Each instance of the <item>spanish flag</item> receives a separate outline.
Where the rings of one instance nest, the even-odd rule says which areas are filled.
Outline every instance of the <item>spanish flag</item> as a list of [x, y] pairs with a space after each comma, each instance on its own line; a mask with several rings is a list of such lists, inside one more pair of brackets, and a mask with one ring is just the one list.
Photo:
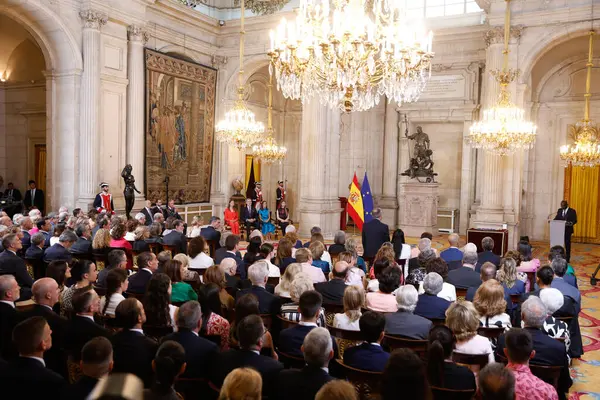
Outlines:
[[348, 200], [347, 209], [348, 214], [353, 220], [360, 231], [362, 232], [362, 228], [364, 221], [364, 215], [363, 202], [361, 192], [357, 178], [356, 173], [355, 174], [352, 183], [350, 187], [350, 192]]

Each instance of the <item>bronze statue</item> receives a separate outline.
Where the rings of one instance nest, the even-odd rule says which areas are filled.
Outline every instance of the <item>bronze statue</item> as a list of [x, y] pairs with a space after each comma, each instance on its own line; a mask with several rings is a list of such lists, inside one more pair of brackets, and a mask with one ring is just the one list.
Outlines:
[[132, 170], [132, 166], [128, 163], [122, 171], [121, 175], [125, 183], [124, 193], [126, 212], [127, 219], [131, 219], [130, 213], [133, 208], [135, 200], [134, 189], [138, 194], [142, 193], [135, 187], [135, 177], [131, 174]]
[[434, 173], [433, 168], [434, 163], [432, 160], [432, 156], [433, 152], [430, 148], [430, 141], [428, 135], [423, 131], [421, 126], [417, 126], [416, 134], [408, 135], [408, 122], [405, 114], [405, 122], [406, 126], [405, 135], [409, 140], [414, 140], [413, 154], [410, 158], [410, 165], [408, 169], [400, 175], [410, 177], [410, 179], [417, 179], [420, 183], [422, 178], [424, 178], [426, 183], [430, 183], [435, 182], [435, 177], [438, 173]]

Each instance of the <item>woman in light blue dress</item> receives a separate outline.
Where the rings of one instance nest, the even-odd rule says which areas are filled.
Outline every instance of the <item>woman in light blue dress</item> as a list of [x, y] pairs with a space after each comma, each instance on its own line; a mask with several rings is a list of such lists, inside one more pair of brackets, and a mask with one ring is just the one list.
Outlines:
[[275, 232], [275, 227], [270, 221], [270, 212], [267, 206], [267, 202], [263, 201], [260, 209], [258, 212], [260, 220], [262, 226], [261, 230], [263, 235], [269, 235]]

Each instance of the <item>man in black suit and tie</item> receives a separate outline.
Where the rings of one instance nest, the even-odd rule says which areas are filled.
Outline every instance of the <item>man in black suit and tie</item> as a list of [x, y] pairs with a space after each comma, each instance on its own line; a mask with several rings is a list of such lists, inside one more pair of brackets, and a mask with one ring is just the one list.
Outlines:
[[43, 218], [39, 219], [36, 225], [38, 229], [38, 233], [40, 233], [44, 235], [45, 240], [44, 247], [50, 247], [50, 238], [54, 235], [49, 233], [52, 229], [51, 221], [49, 218], [43, 217]]
[[[480, 273], [480, 279], [482, 283], [490, 279], [495, 279], [496, 277], [497, 268], [494, 264], [490, 262], [486, 262], [481, 266]], [[472, 302], [475, 294], [477, 290], [481, 284], [469, 287], [466, 294], [465, 300]], [[508, 299], [507, 302], [510, 301], [510, 295], [505, 293], [505, 300]], [[510, 302], [506, 304], [511, 304]]]
[[[114, 269], [120, 269], [127, 270], [127, 257], [124, 251], [119, 249], [116, 249], [109, 252], [107, 258], [107, 262], [104, 269], [99, 272], [97, 280], [97, 286], [104, 288], [106, 287], [106, 279], [110, 271]], [[140, 261], [138, 257], [138, 267]]]
[[18, 299], [20, 295], [20, 288], [14, 276], [10, 275], [1, 275], [0, 278], [0, 359], [9, 360], [17, 356], [17, 354], [12, 343], [12, 331], [17, 321], [16, 319], [17, 315], [15, 307], [15, 303]]
[[130, 276], [128, 280], [129, 281], [128, 292], [142, 294], [146, 292], [146, 288], [152, 276], [158, 270], [158, 259], [152, 252], [142, 252], [138, 257], [138, 272]]
[[26, 319], [15, 326], [13, 333], [13, 341], [18, 352], [19, 356], [8, 364], [0, 373], [0, 386], [7, 397], [17, 397], [23, 399], [60, 399], [66, 384], [65, 380], [57, 373], [47, 368], [44, 359], [45, 355], [54, 345], [50, 326], [43, 317], [37, 316]]
[[145, 206], [141, 211], [142, 214], [144, 214], [145, 220], [145, 225], [149, 227], [152, 223], [154, 218], [154, 214], [152, 204], [150, 200], [146, 200], [145, 202]]
[[359, 369], [377, 372], [383, 372], [390, 356], [381, 346], [381, 342], [384, 336], [384, 330], [386, 322], [385, 317], [380, 313], [368, 311], [361, 316], [359, 321], [360, 331], [365, 342], [358, 346], [348, 348], [344, 353], [344, 363], [351, 367]]
[[33, 227], [33, 223], [30, 217], [23, 217], [20, 223], [21, 231], [23, 235], [23, 237], [21, 241], [23, 245], [23, 249], [26, 251], [31, 245], [31, 235], [29, 232]]
[[179, 249], [179, 253], [187, 254], [187, 239], [184, 233], [185, 229], [184, 222], [181, 220], [175, 220], [173, 223], [173, 230], [163, 237], [163, 244], [177, 247]]
[[70, 263], [72, 260], [72, 256], [69, 250], [78, 239], [76, 234], [70, 230], [66, 230], [59, 236], [59, 241], [52, 246], [46, 249], [44, 255], [44, 261], [49, 262], [58, 260], [63, 261]]
[[481, 281], [480, 274], [474, 271], [478, 260], [478, 254], [474, 252], [465, 252], [463, 256], [463, 266], [448, 273], [447, 283], [449, 283], [460, 288], [467, 288], [481, 285]]
[[414, 286], [410, 285], [400, 286], [396, 293], [396, 298], [398, 305], [398, 311], [394, 313], [387, 313], [386, 318], [385, 330], [386, 334], [405, 337], [405, 338], [422, 340], [427, 338], [432, 325], [431, 321], [420, 316], [413, 314], [418, 302], [418, 293]]
[[94, 321], [94, 313], [100, 313], [100, 298], [94, 290], [89, 291], [77, 294], [73, 296], [72, 301], [73, 311], [75, 314], [71, 319], [68, 326], [65, 338], [66, 348], [71, 359], [77, 362], [80, 360], [82, 350], [85, 344], [90, 340], [99, 336], [108, 338], [110, 335], [109, 331]]
[[70, 249], [71, 253], [75, 254], [92, 255], [92, 250], [91, 231], [88, 224], [80, 224], [76, 226], [75, 233], [79, 239], [75, 242]]
[[142, 329], [142, 325], [146, 322], [146, 316], [141, 302], [134, 298], [129, 298], [119, 303], [115, 312], [116, 324], [124, 329], [111, 337], [113, 348], [114, 366], [113, 373], [130, 373], [139, 377], [144, 383], [144, 387], [149, 387], [152, 383], [153, 377], [152, 362], [158, 348], [158, 344], [153, 340], [145, 336]]
[[476, 265], [475, 271], [480, 273], [481, 266], [486, 262], [490, 262], [498, 268], [500, 264], [501, 257], [493, 253], [494, 245], [494, 240], [490, 237], [484, 237], [482, 240], [482, 246], [483, 252], [478, 253], [478, 261]]
[[429, 319], [445, 319], [445, 314], [451, 302], [443, 298], [436, 296], [442, 291], [443, 283], [444, 283], [442, 278], [437, 272], [430, 272], [425, 277], [423, 283], [424, 294], [419, 295], [419, 299], [414, 314]]
[[383, 244], [390, 241], [389, 226], [381, 222], [381, 208], [377, 208], [372, 211], [373, 220], [370, 221], [363, 225], [362, 236], [362, 241], [364, 252], [362, 257], [370, 258], [374, 257]]
[[9, 182], [7, 186], [7, 188], [4, 193], [4, 196], [10, 198], [14, 201], [21, 201], [22, 197], [21, 193], [18, 189], [14, 188], [13, 182]]
[[28, 273], [24, 260], [20, 258], [17, 254], [22, 248], [21, 240], [14, 234], [9, 234], [2, 241], [2, 245], [4, 250], [0, 255], [0, 275], [10, 274], [14, 276], [21, 289], [21, 296], [20, 300], [28, 300], [31, 296], [31, 289], [34, 282], [32, 277]]
[[23, 202], [26, 210], [29, 210], [33, 208], [38, 208], [36, 209], [40, 210], [43, 214], [45, 205], [45, 199], [44, 194], [42, 190], [36, 188], [36, 182], [33, 180], [29, 180], [29, 190], [25, 193], [25, 197]]
[[210, 241], [216, 241], [216, 248], [217, 250], [220, 246], [219, 242], [221, 238], [221, 233], [218, 229], [221, 227], [221, 222], [220, 218], [216, 216], [212, 216], [209, 222], [209, 226], [201, 229], [200, 234], [205, 240]]
[[165, 218], [173, 217], [176, 219], [180, 220], [182, 219], [175, 206], [175, 201], [174, 199], [170, 199], [167, 206], [165, 207], [164, 212]]
[[247, 275], [246, 271], [245, 264], [239, 252], [239, 247], [240, 237], [233, 234], [229, 234], [225, 239], [225, 247], [218, 249], [215, 253], [214, 261], [215, 265], [219, 265], [223, 259], [227, 258], [231, 258], [235, 259], [237, 266], [237, 274], [239, 274], [242, 280], [246, 279]]
[[81, 361], [80, 365], [82, 374], [78, 381], [68, 387], [63, 398], [67, 400], [75, 400], [86, 399], [101, 378], [106, 377], [111, 371], [113, 367], [113, 351], [111, 343], [107, 338], [100, 336], [92, 339], [85, 344], [81, 352]]
[[574, 209], [569, 207], [567, 201], [563, 200], [561, 203], [561, 208], [558, 210], [554, 220], [562, 220], [566, 221], [564, 237], [564, 241], [566, 253], [566, 258], [567, 262], [570, 262], [571, 248], [571, 237], [574, 231], [574, 225], [577, 224], [577, 214]]
[[281, 303], [278, 297], [268, 292], [265, 287], [268, 279], [269, 269], [267, 262], [264, 260], [260, 260], [251, 265], [248, 271], [249, 278], [252, 283], [252, 287], [247, 289], [242, 290], [237, 293], [237, 298], [249, 293], [255, 295], [259, 302], [259, 312], [262, 314], [278, 315], [280, 309]]
[[221, 353], [213, 367], [213, 383], [220, 387], [226, 377], [233, 369], [245, 367], [252, 368], [259, 372], [262, 378], [263, 384], [262, 394], [266, 397], [270, 397], [276, 395], [277, 380], [279, 373], [284, 367], [282, 363], [259, 353], [263, 345], [263, 338], [266, 331], [262, 319], [257, 315], [250, 315], [238, 322], [237, 331], [240, 349], [232, 349]]
[[244, 224], [246, 228], [247, 238], [249, 238], [252, 228], [258, 229], [259, 225], [258, 220], [258, 212], [252, 203], [252, 199], [247, 197], [246, 201], [246, 205], [241, 209], [240, 221]]
[[306, 365], [301, 370], [293, 369], [284, 370], [280, 372], [278, 380], [278, 398], [284, 400], [313, 400], [322, 386], [335, 379], [329, 375], [329, 361], [334, 357], [333, 340], [327, 329], [320, 327], [311, 330], [305, 337], [303, 341], [302, 348], [303, 355]]
[[343, 305], [343, 300], [344, 292], [347, 286], [345, 281], [349, 267], [348, 263], [339, 260], [335, 265], [331, 273], [332, 279], [326, 282], [314, 284], [314, 289], [322, 295], [324, 304]]

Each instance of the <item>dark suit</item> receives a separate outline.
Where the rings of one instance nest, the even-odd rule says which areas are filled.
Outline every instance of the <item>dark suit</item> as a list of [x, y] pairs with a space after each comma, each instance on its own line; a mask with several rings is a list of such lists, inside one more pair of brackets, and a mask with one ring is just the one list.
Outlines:
[[28, 231], [22, 229], [23, 237], [21, 240], [22, 244], [24, 250], [27, 250], [31, 245], [31, 236]]
[[563, 280], [576, 288], [578, 288], [577, 280], [575, 276], [567, 274], [566, 273], [563, 277], [562, 276]]
[[44, 255], [44, 250], [39, 248], [38, 246], [32, 246], [27, 249], [27, 250], [25, 254], [25, 258], [29, 259], [33, 259], [42, 260]]
[[145, 217], [145, 224], [146, 226], [150, 226], [152, 224], [154, 216], [153, 213], [153, 209], [151, 208], [149, 209], [145, 207], [140, 211]]
[[19, 357], [7, 365], [0, 373], [0, 387], [7, 398], [32, 399], [40, 399], [57, 400], [62, 398], [61, 394], [66, 386], [66, 381], [59, 375], [55, 372], [47, 368], [38, 360], [25, 357]]
[[332, 256], [335, 255], [339, 254], [342, 252], [346, 251], [345, 246], [340, 244], [332, 244], [331, 246], [330, 244], [328, 251]]
[[33, 279], [28, 272], [24, 260], [9, 250], [4, 250], [0, 255], [0, 275], [13, 275], [21, 288], [21, 295], [20, 300], [26, 300], [31, 298], [31, 288], [33, 284]]
[[579, 290], [562, 278], [555, 276], [551, 283], [551, 287], [557, 289], [565, 296], [571, 297], [577, 304], [579, 310], [581, 306], [581, 294]]
[[343, 358], [344, 364], [354, 368], [382, 373], [390, 356], [390, 354], [383, 350], [381, 346], [365, 342], [358, 346], [350, 347], [345, 350]]
[[453, 270], [448, 273], [448, 277], [446, 282], [460, 288], [466, 288], [473, 287], [481, 285], [481, 280], [480, 275], [476, 272], [471, 267], [463, 267]]
[[92, 320], [84, 316], [74, 315], [69, 323], [65, 337], [65, 345], [69, 355], [74, 361], [79, 361], [81, 357], [81, 351], [84, 345], [90, 340], [96, 337], [104, 337], [109, 338], [110, 334], [105, 328], [97, 324]]
[[172, 230], [170, 233], [163, 237], [162, 243], [165, 245], [173, 246], [177, 247], [180, 253], [187, 254], [187, 239], [185, 235], [181, 232], [175, 231], [177, 230]]
[[150, 251], [150, 247], [147, 241], [143, 240], [135, 240], [132, 245], [133, 251], [138, 252], [143, 252]]
[[114, 364], [113, 373], [132, 373], [139, 377], [144, 383], [144, 387], [148, 387], [152, 384], [153, 373], [151, 364], [159, 345], [153, 340], [138, 332], [126, 329], [112, 336], [111, 340], [113, 347], [113, 353]]
[[183, 328], [179, 328], [179, 331], [163, 337], [161, 342], [172, 340], [181, 344], [185, 351], [187, 366], [182, 378], [209, 378], [212, 366], [219, 354], [219, 348], [212, 342], [204, 338], [200, 337], [190, 330]]
[[390, 241], [389, 227], [378, 219], [374, 219], [363, 225], [362, 236], [362, 242], [364, 251], [363, 256], [369, 258], [375, 256], [383, 243]]
[[165, 217], [165, 219], [170, 217], [174, 217], [176, 219], [182, 220], [181, 216], [180, 215], [176, 210], [177, 209], [172, 209], [167, 206], [166, 206], [163, 211], [163, 213]]
[[[251, 227], [259, 228], [258, 216], [258, 212], [253, 204], [249, 210], [247, 205], [241, 208], [240, 216], [240, 220], [246, 228], [247, 238], [249, 238]], [[256, 221], [252, 222], [247, 221], [249, 219], [253, 219]]]
[[69, 251], [72, 253], [76, 254], [80, 254], [91, 255], [92, 251], [92, 241], [82, 237], [79, 237], [77, 241], [73, 244]]
[[343, 300], [344, 292], [347, 286], [343, 279], [333, 279], [327, 282], [319, 283], [314, 285], [316, 291], [322, 294], [324, 304], [343, 305]]
[[104, 288], [106, 287], [106, 279], [108, 274], [111, 270], [116, 268], [107, 264], [105, 268], [98, 273], [97, 282], [97, 286]]
[[391, 335], [396, 335], [411, 339], [418, 339], [422, 340], [427, 338], [432, 325], [432, 322], [420, 316], [401, 310], [394, 313], [390, 313], [386, 314], [385, 333]]
[[[288, 355], [299, 357], [304, 357], [301, 349], [304, 339], [309, 332], [317, 326], [297, 324], [290, 328], [285, 329], [280, 332], [279, 341], [279, 350]], [[337, 344], [334, 338], [332, 336], [332, 341], [334, 353], [334, 358], [336, 358], [338, 354]]]
[[283, 364], [269, 357], [257, 354], [249, 350], [229, 350], [220, 354], [213, 368], [214, 374], [214, 382], [217, 386], [221, 386], [226, 376], [233, 370], [237, 368], [246, 367], [252, 368], [261, 374], [263, 382], [263, 388], [262, 392], [264, 396], [269, 396], [275, 394], [276, 383], [280, 371], [283, 370]]
[[219, 242], [221, 237], [221, 233], [213, 227], [211, 226], [207, 226], [209, 227], [202, 228], [200, 232], [200, 236], [202, 236], [205, 240], [209, 240], [216, 241], [217, 245], [216, 247], [217, 249], [220, 247]]
[[493, 264], [498, 268], [500, 263], [501, 257], [497, 255], [491, 251], [483, 251], [485, 252], [478, 253], [478, 261], [476, 265], [475, 271], [480, 273], [481, 266], [486, 262], [490, 262]]
[[129, 282], [128, 291], [134, 293], [145, 293], [148, 283], [152, 277], [152, 275], [148, 270], [142, 269], [128, 278]]
[[98, 382], [98, 379], [88, 376], [82, 375], [78, 381], [68, 387], [64, 394], [63, 398], [67, 400], [77, 400], [86, 399], [91, 392], [95, 387]]
[[574, 231], [574, 225], [577, 224], [577, 214], [575, 210], [569, 207], [565, 212], [562, 208], [558, 210], [554, 220], [563, 220], [567, 222], [565, 226], [564, 240], [567, 262], [570, 262], [571, 244], [571, 237]]
[[26, 209], [29, 209], [35, 206], [38, 209], [43, 213], [44, 211], [45, 200], [44, 193], [41, 189], [37, 188], [35, 190], [35, 196], [32, 200], [31, 192], [33, 191], [30, 189], [25, 192], [25, 196], [23, 202]]
[[20, 191], [17, 189], [6, 189], [4, 193], [4, 196], [9, 197], [13, 197], [11, 198], [15, 201], [20, 201], [22, 200], [22, 196]]
[[249, 293], [255, 295], [259, 302], [259, 312], [262, 314], [270, 314], [274, 315], [278, 314], [280, 309], [281, 305], [280, 301], [278, 297], [268, 292], [265, 288], [258, 286], [253, 286], [248, 289], [241, 290], [237, 293], [236, 298], [238, 298], [244, 295]]
[[[558, 382], [558, 388], [559, 398], [565, 399], [564, 395], [572, 385], [572, 381], [569, 372], [568, 360], [564, 343], [550, 337], [540, 329], [530, 328], [524, 328], [531, 334], [533, 341], [533, 347], [535, 351], [535, 355], [530, 361], [531, 364], [535, 364], [553, 366], [562, 366], [561, 373]], [[498, 339], [496, 350], [496, 354], [505, 357], [504, 351], [505, 345], [505, 338], [502, 334]], [[548, 381], [546, 381], [551, 384], [553, 382]]]
[[417, 305], [414, 314], [425, 318], [432, 319], [445, 319], [445, 313], [451, 302], [437, 296], [425, 293], [426, 294], [419, 295]]
[[445, 261], [448, 263], [454, 261], [461, 261], [463, 257], [463, 252], [458, 249], [458, 248], [451, 247], [445, 250], [444, 250], [440, 253], [440, 257]]
[[44, 261], [49, 262], [58, 260], [65, 261], [69, 263], [72, 261], [72, 256], [68, 249], [64, 247], [59, 243], [57, 243], [52, 246], [46, 249], [44, 256]]
[[306, 365], [302, 370], [289, 369], [279, 372], [277, 398], [284, 400], [313, 400], [322, 386], [335, 379], [324, 370], [318, 367]]
[[18, 355], [12, 341], [12, 331], [17, 322], [17, 313], [15, 308], [6, 303], [0, 302], [0, 357], [6, 360], [10, 360]]
[[247, 273], [244, 262], [239, 252], [238, 251], [235, 255], [223, 247], [218, 249], [215, 253], [214, 262], [216, 266], [221, 263], [223, 259], [228, 258], [234, 258], [237, 265], [237, 269], [236, 273], [240, 275], [241, 279], [247, 279]]

